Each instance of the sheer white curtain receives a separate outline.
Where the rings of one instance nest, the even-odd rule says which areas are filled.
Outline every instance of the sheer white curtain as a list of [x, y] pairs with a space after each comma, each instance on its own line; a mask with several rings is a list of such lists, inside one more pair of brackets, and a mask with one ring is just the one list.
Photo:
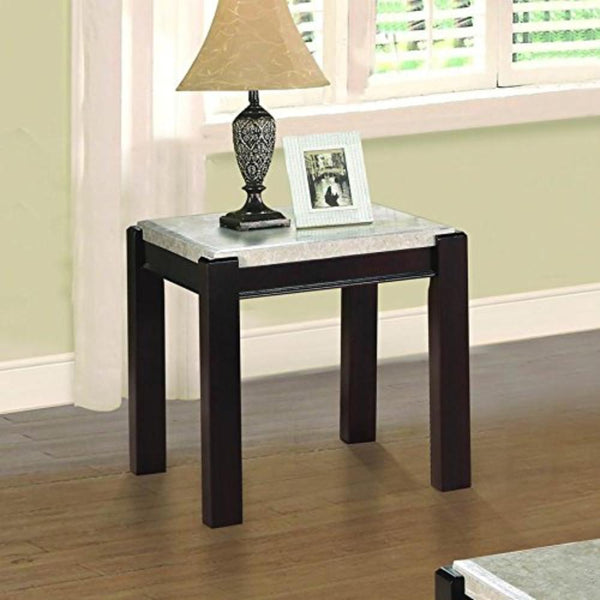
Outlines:
[[[143, 218], [202, 212], [205, 161], [201, 141], [203, 117], [200, 95], [175, 93], [175, 89], [202, 42], [202, 0], [73, 0], [73, 141], [74, 285], [76, 404], [97, 410], [115, 410], [126, 393], [125, 266], [125, 229]], [[166, 296], [167, 330], [167, 394], [169, 398], [199, 398], [197, 297], [167, 285]]]

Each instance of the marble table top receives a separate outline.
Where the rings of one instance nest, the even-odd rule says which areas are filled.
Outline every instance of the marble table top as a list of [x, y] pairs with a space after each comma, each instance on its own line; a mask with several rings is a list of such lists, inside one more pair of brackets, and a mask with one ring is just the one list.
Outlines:
[[[137, 224], [142, 230], [144, 240], [195, 262], [203, 257], [209, 260], [237, 257], [241, 268], [283, 263], [435, 246], [435, 236], [456, 232], [454, 228], [379, 205], [373, 205], [374, 222], [369, 224], [296, 230], [293, 220], [290, 228], [270, 229], [245, 232], [236, 232], [219, 226], [219, 214], [194, 215], [141, 221]], [[291, 208], [283, 209], [284, 214], [292, 215]]]
[[600, 600], [600, 539], [587, 541], [533, 549], [529, 550], [456, 561], [452, 567], [465, 577], [467, 595], [474, 600]]

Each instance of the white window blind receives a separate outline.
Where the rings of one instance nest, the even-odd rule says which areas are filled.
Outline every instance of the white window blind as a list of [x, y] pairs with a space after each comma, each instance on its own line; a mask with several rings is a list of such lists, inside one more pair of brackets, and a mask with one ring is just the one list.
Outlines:
[[485, 30], [483, 20], [485, 8], [485, 3], [479, 0], [377, 0], [376, 45], [374, 72], [379, 73], [417, 71], [434, 71], [446, 69], [459, 69], [481, 67], [484, 56]]
[[307, 46], [319, 64], [323, 66], [324, 42], [324, 19], [323, 0], [288, 0], [288, 5], [300, 32]]
[[383, 97], [386, 93], [395, 96], [413, 94], [418, 88], [420, 93], [448, 90], [451, 77], [450, 90], [477, 88], [487, 85], [492, 81], [495, 59], [489, 51], [491, 16], [490, 3], [485, 0], [375, 0], [374, 52], [371, 57], [370, 77], [366, 87], [366, 96]]
[[512, 35], [503, 36], [501, 46], [501, 66], [499, 79], [500, 85], [511, 85], [592, 79], [600, 77], [600, 0], [512, 0], [503, 12], [501, 29], [511, 31]]

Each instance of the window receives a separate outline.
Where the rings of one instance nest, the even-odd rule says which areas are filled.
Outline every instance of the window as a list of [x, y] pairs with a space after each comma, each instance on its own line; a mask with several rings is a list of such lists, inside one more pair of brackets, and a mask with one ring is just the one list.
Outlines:
[[500, 71], [499, 81], [501, 85], [515, 85], [531, 83], [571, 81], [600, 78], [600, 0], [547, 0], [541, 1], [513, 0], [501, 16], [506, 30], [512, 29], [511, 36], [502, 36], [501, 49], [503, 61]]
[[[264, 93], [264, 106], [275, 107], [328, 103], [339, 104], [466, 90], [486, 89], [529, 84], [586, 81], [600, 78], [600, 0], [287, 0], [297, 25], [309, 48], [332, 82], [331, 88], [320, 90], [299, 90]], [[242, 94], [209, 94], [209, 113], [237, 111], [246, 103]], [[217, 0], [207, 0], [207, 23], [211, 22]]]
[[[369, 38], [363, 44], [371, 46], [367, 66], [362, 68], [362, 80], [356, 77], [352, 90], [354, 96], [363, 99], [372, 99], [490, 87], [495, 85], [495, 57], [492, 52], [493, 7], [485, 0], [375, 0], [370, 9], [373, 25], [362, 34]], [[350, 22], [357, 18], [350, 14]]]
[[399, 72], [426, 73], [433, 73], [446, 70], [461, 71], [483, 66], [481, 61], [485, 44], [485, 30], [480, 21], [485, 18], [485, 2], [481, 0], [474, 2], [467, 0], [447, 0], [431, 4], [421, 0], [394, 1], [386, 0], [377, 0], [375, 51], [372, 70], [375, 75], [386, 75]]
[[288, 5], [300, 32], [307, 46], [319, 64], [323, 65], [324, 39], [323, 35], [324, 13], [323, 4], [324, 0], [288, 0]]

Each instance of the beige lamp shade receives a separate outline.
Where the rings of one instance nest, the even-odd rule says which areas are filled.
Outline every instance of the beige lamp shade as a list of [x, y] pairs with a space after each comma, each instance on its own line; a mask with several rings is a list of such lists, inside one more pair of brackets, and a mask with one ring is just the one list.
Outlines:
[[294, 22], [285, 0], [219, 0], [215, 16], [207, 37], [197, 57], [179, 86], [178, 91], [294, 89], [327, 86], [329, 82], [309, 52]]

